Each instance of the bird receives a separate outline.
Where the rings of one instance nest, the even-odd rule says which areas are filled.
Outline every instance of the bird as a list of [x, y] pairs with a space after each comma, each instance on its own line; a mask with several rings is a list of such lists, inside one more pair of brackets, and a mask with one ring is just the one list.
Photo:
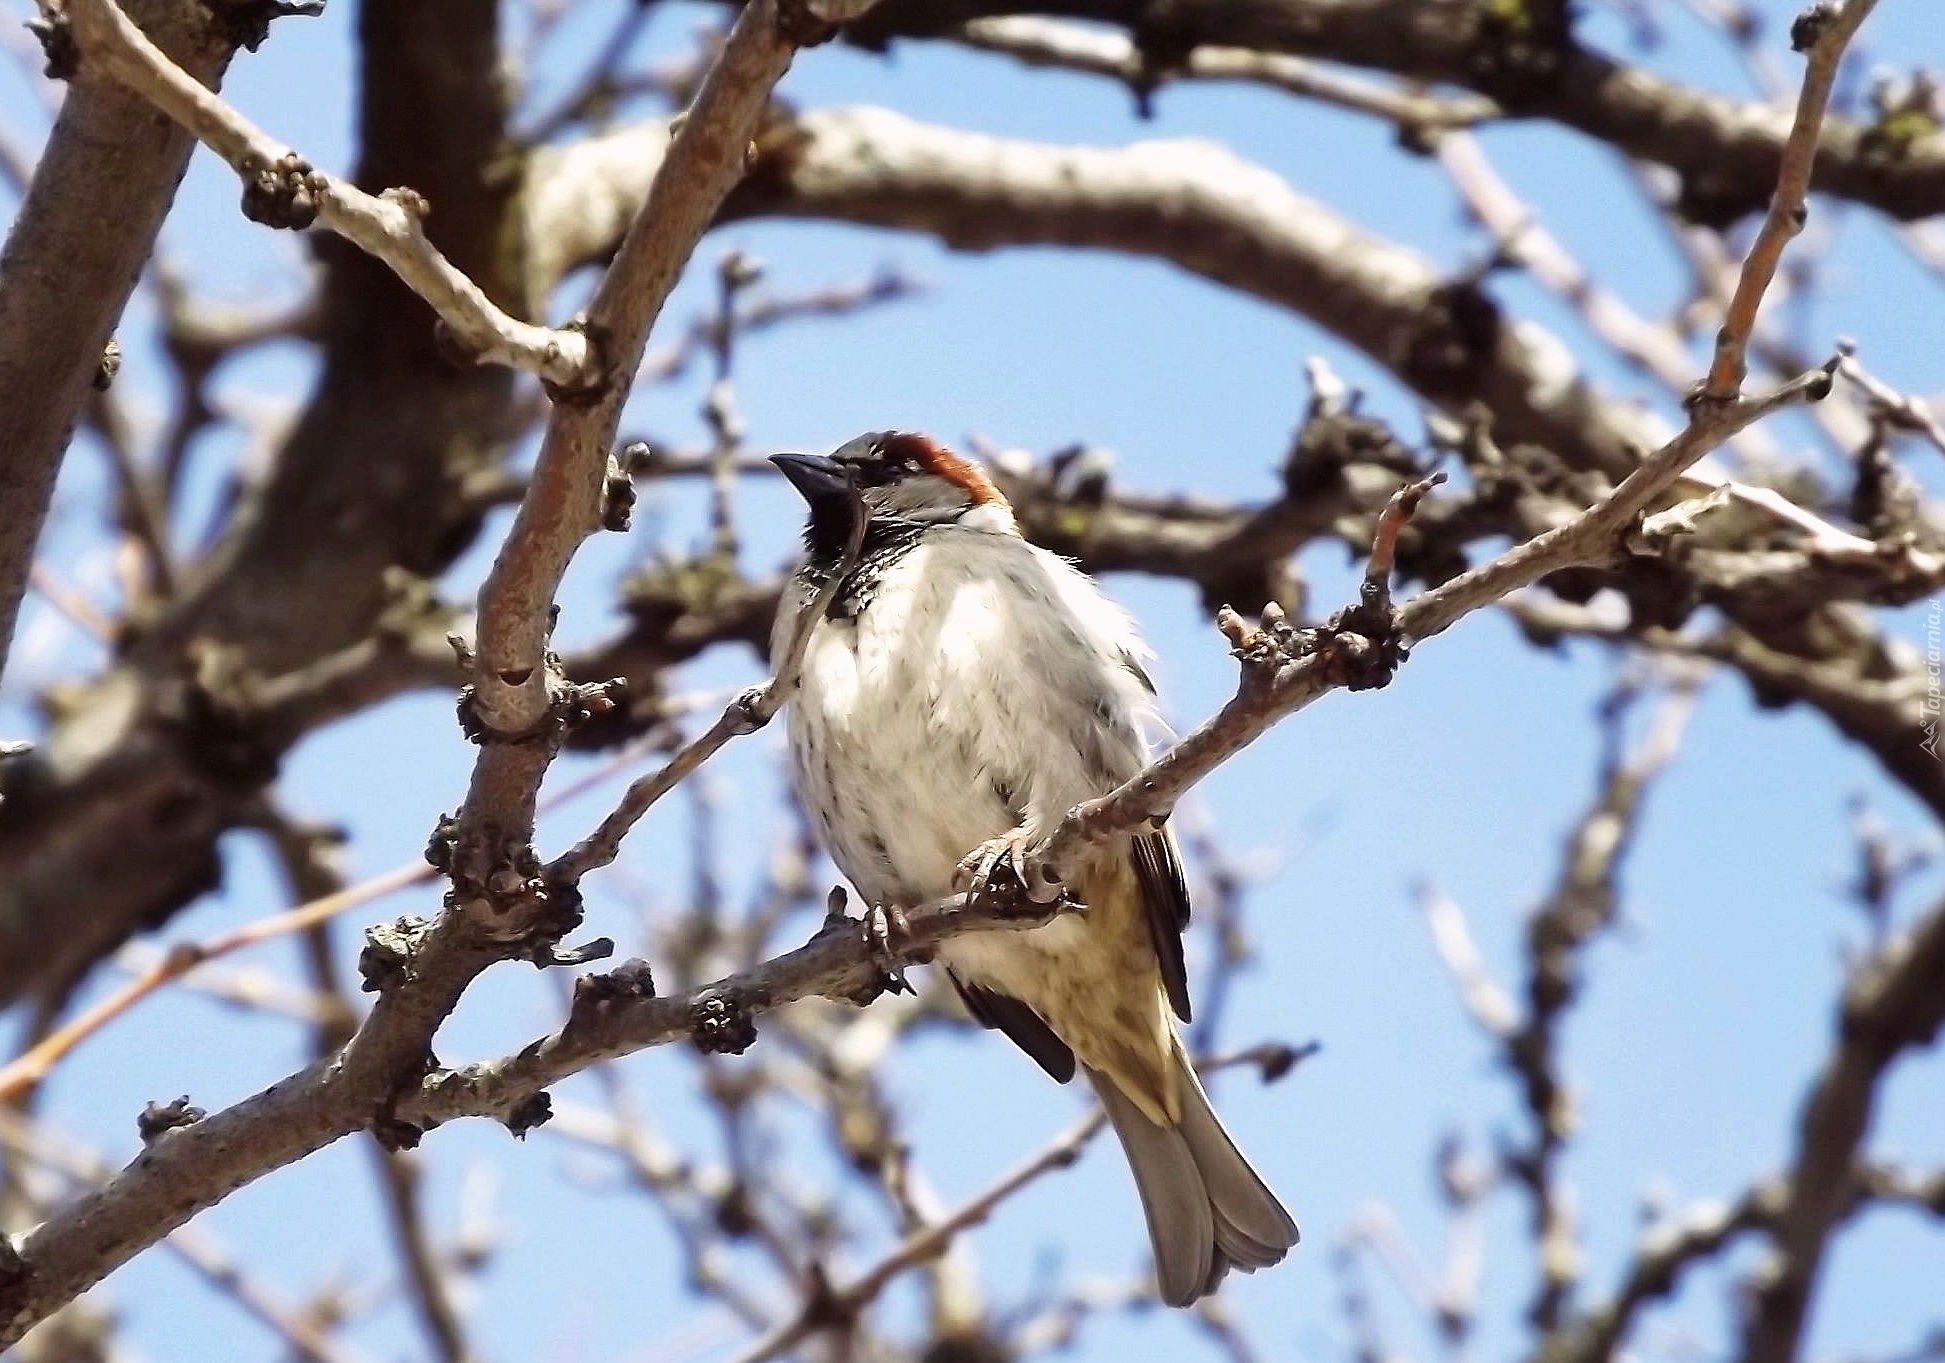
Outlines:
[[[1072, 806], [1111, 790], [1141, 771], [1161, 722], [1148, 650], [1130, 616], [1072, 563], [1024, 539], [1008, 501], [983, 468], [923, 434], [881, 430], [856, 437], [826, 456], [784, 452], [771, 460], [808, 504], [803, 559], [778, 612], [771, 653], [777, 667], [801, 645], [801, 670], [788, 702], [790, 778], [823, 846], [868, 907], [896, 912], [981, 884], [1048, 836]], [[934, 959], [976, 1022], [1004, 1034], [1059, 1083], [1087, 1076], [1128, 1159], [1152, 1244], [1158, 1295], [1183, 1307], [1214, 1291], [1229, 1267], [1249, 1272], [1279, 1263], [1299, 1238], [1297, 1224], [1220, 1123], [1175, 1023], [1192, 1017], [1182, 943], [1191, 907], [1176, 843], [1165, 824], [1098, 844], [1064, 887], [1082, 906], [1029, 930], [962, 934], [940, 944]]]

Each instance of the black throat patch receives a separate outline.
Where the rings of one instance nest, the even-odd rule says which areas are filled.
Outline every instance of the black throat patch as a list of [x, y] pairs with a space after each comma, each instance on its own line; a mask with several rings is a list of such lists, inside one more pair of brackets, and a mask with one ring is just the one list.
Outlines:
[[[827, 620], [853, 620], [864, 611], [887, 571], [915, 546], [928, 527], [923, 523], [900, 519], [874, 517], [868, 521], [857, 566], [843, 579], [825, 612]], [[813, 591], [820, 590], [839, 566], [843, 557], [843, 547], [820, 542], [814, 536], [804, 573]]]

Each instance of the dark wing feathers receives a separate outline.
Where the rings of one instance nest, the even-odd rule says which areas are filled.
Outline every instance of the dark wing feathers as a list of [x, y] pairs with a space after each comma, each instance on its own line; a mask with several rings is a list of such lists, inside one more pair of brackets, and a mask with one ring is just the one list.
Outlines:
[[1192, 1018], [1182, 936], [1190, 921], [1190, 901], [1185, 879], [1172, 837], [1165, 830], [1136, 838], [1132, 845], [1132, 859], [1155, 950], [1171, 1006], [1184, 1023]]
[[[1192, 1018], [1182, 939], [1190, 920], [1190, 898], [1174, 841], [1165, 830], [1134, 839], [1132, 857], [1151, 935], [1173, 1011], [1185, 1023]], [[1118, 655], [1118, 662], [1150, 695], [1156, 694], [1155, 684], [1134, 654], [1123, 648]]]
[[962, 981], [948, 969], [946, 973], [971, 1016], [986, 1028], [1000, 1031], [1007, 1036], [1059, 1083], [1069, 1083], [1076, 1071], [1076, 1062], [1072, 1051], [1031, 1008], [1013, 997]]

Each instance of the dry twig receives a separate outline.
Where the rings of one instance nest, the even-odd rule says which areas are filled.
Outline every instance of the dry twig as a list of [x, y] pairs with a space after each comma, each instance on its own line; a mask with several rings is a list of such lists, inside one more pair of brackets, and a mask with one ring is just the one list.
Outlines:
[[1736, 398], [1747, 372], [1746, 354], [1762, 302], [1776, 273], [1788, 242], [1802, 231], [1808, 217], [1808, 193], [1832, 88], [1848, 44], [1878, 0], [1819, 0], [1800, 16], [1792, 33], [1792, 46], [1807, 54], [1807, 68], [1798, 99], [1795, 119], [1783, 152], [1777, 183], [1759, 233], [1745, 260], [1716, 341], [1714, 357], [1698, 393], [1703, 400], [1721, 402]]
[[585, 331], [534, 326], [506, 313], [431, 244], [422, 225], [431, 207], [411, 189], [393, 188], [376, 197], [316, 168], [263, 132], [167, 58], [111, 0], [66, 0], [67, 19], [85, 58], [152, 103], [232, 166], [244, 181], [244, 212], [268, 225], [301, 228], [315, 221], [381, 260], [437, 312], [457, 346], [478, 362], [503, 364], [530, 371], [565, 389], [585, 388], [599, 378], [599, 358]]

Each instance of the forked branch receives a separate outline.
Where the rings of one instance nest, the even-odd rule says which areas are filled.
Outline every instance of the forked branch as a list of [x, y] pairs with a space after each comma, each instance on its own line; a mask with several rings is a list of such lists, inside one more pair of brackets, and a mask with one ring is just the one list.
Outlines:
[[558, 387], [585, 388], [600, 377], [599, 358], [584, 331], [536, 326], [507, 314], [430, 242], [422, 226], [431, 206], [410, 189], [390, 189], [376, 196], [316, 168], [258, 128], [158, 49], [112, 0], [65, 0], [65, 14], [83, 58], [147, 100], [231, 165], [243, 181], [245, 214], [269, 225], [302, 229], [316, 222], [383, 261], [438, 314], [456, 348], [480, 363], [498, 363], [530, 371]]

